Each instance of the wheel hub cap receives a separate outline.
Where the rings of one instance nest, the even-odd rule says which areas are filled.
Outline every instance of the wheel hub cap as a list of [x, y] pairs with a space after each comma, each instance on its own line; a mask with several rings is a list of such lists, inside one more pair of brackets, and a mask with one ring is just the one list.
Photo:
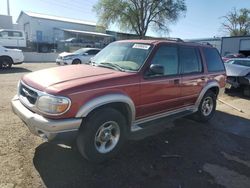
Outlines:
[[120, 137], [120, 130], [119, 126], [116, 122], [112, 121], [108, 121], [110, 122], [106, 122], [100, 126], [100, 127], [96, 133], [95, 138], [95, 147], [99, 153], [107, 153], [114, 149], [118, 142]]
[[213, 99], [211, 97], [207, 97], [203, 100], [202, 107], [202, 112], [204, 116], [206, 116], [210, 115], [213, 109], [214, 104], [213, 103]]

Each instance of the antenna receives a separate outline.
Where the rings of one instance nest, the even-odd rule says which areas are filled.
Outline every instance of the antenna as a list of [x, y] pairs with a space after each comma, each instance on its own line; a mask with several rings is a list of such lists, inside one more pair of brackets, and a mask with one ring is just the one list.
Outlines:
[[10, 15], [10, 11], [9, 0], [7, 0], [7, 13], [9, 17]]

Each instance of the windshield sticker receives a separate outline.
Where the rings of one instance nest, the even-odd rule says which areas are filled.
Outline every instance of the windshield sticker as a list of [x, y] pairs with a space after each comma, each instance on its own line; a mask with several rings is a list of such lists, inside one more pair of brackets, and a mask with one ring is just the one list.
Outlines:
[[134, 44], [132, 48], [142, 49], [147, 50], [150, 48], [150, 45], [140, 44]]

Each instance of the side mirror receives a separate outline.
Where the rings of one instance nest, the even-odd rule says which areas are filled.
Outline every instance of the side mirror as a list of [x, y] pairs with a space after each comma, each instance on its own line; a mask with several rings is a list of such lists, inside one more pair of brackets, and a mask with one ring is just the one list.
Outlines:
[[149, 71], [149, 75], [164, 75], [164, 67], [162, 65], [158, 64], [151, 64]]
[[84, 53], [81, 55], [86, 56], [88, 55], [88, 53]]

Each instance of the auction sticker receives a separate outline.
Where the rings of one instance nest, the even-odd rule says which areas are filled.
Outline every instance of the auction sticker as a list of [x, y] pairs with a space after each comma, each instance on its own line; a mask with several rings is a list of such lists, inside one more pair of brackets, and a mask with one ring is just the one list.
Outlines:
[[134, 44], [132, 48], [142, 49], [147, 50], [150, 48], [150, 45], [140, 44]]

